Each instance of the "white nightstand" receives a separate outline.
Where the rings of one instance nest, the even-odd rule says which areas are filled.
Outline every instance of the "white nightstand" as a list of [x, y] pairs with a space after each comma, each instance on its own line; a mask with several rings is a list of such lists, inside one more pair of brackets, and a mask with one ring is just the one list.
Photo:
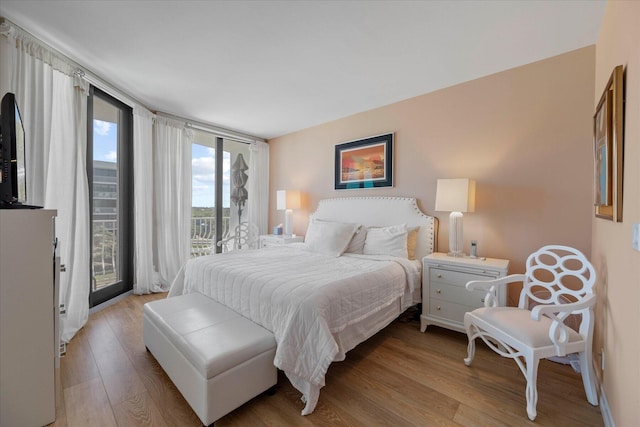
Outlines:
[[[503, 277], [507, 274], [509, 261], [505, 260], [487, 258], [483, 260], [479, 258], [473, 259], [466, 257], [457, 258], [449, 256], [443, 253], [434, 253], [423, 258], [422, 300], [421, 331], [425, 332], [428, 325], [436, 325], [465, 333], [464, 324], [464, 314], [477, 308], [484, 306], [485, 291], [468, 291], [465, 286], [467, 282], [474, 280], [485, 280]], [[497, 299], [500, 306], [506, 305], [506, 288], [500, 287], [497, 291]]]
[[274, 246], [278, 246], [291, 243], [301, 242], [305, 241], [303, 236], [290, 236], [286, 237], [282, 235], [274, 235], [261, 235], [259, 239], [259, 247], [262, 248]]

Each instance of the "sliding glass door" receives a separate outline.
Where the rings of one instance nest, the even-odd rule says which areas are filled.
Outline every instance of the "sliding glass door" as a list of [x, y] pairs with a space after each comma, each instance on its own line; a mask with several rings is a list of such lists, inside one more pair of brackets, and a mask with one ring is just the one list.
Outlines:
[[228, 234], [241, 221], [247, 221], [247, 213], [248, 201], [245, 201], [241, 209], [234, 201], [238, 199], [231, 196], [239, 194], [237, 189], [244, 184], [233, 178], [232, 171], [233, 165], [244, 163], [248, 165], [250, 152], [248, 144], [228, 139], [218, 137], [206, 132], [195, 130], [192, 146], [192, 212], [191, 235], [191, 253], [192, 257], [211, 254], [221, 251], [221, 247], [216, 244]]
[[91, 87], [88, 106], [87, 170], [89, 182], [91, 218], [91, 282], [90, 305], [92, 307], [118, 295], [132, 289], [132, 216], [133, 204], [131, 199], [133, 186], [131, 167], [133, 158], [132, 149], [132, 113], [131, 108], [96, 88]]

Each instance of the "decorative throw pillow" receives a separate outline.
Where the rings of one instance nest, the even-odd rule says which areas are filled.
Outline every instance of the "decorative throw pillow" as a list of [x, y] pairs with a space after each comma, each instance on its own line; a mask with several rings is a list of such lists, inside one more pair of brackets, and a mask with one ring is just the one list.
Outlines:
[[363, 254], [372, 255], [385, 255], [408, 258], [407, 239], [408, 234], [406, 224], [398, 225], [385, 227], [368, 229], [363, 250]]
[[305, 238], [305, 245], [308, 250], [333, 256], [338, 257], [342, 255], [353, 236], [359, 225], [350, 223], [346, 223], [332, 222], [312, 219], [309, 224]]
[[411, 260], [415, 260], [415, 254], [418, 238], [419, 225], [414, 227], [408, 227], [407, 244], [408, 258]]
[[346, 253], [362, 254], [364, 246], [367, 233], [367, 228], [363, 226], [359, 226], [349, 243], [345, 252]]

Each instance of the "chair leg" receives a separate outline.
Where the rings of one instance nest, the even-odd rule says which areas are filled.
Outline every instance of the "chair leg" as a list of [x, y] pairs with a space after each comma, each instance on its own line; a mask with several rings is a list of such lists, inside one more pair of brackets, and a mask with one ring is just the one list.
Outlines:
[[473, 335], [471, 328], [471, 324], [467, 324], [466, 318], [465, 320], [465, 324], [468, 337], [468, 354], [467, 358], [463, 359], [466, 366], [470, 366], [474, 358], [475, 352], [475, 339]]
[[470, 339], [468, 345], [468, 357], [464, 359], [464, 362], [466, 366], [470, 366], [474, 358], [475, 352], [475, 341], [474, 339]]
[[535, 420], [537, 414], [536, 409], [538, 396], [537, 391], [537, 375], [539, 359], [534, 357], [526, 358], [526, 376], [527, 384], [526, 389], [527, 411], [529, 419], [533, 421]]
[[580, 368], [586, 396], [590, 404], [597, 406], [598, 404], [598, 400], [597, 389], [595, 381], [595, 374], [593, 370], [593, 365], [592, 354], [590, 350], [579, 353]]

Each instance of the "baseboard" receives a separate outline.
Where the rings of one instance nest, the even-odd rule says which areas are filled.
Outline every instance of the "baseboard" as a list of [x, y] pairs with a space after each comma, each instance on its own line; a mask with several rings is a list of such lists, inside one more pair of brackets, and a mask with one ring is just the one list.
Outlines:
[[615, 423], [612, 415], [610, 409], [606, 395], [604, 385], [602, 382], [602, 372], [599, 372], [598, 369], [596, 358], [594, 356], [593, 361], [593, 368], [594, 374], [598, 372], [599, 374], [594, 375], [597, 389], [599, 389], [599, 393], [598, 400], [599, 406], [605, 427], [615, 427]]
[[601, 384], [600, 389], [600, 396], [599, 398], [600, 408], [604, 423], [605, 427], [615, 427], [615, 423], [612, 416], [606, 396], [604, 387]]
[[126, 292], [115, 297], [96, 306], [92, 307], [89, 311], [89, 315], [93, 314], [102, 310], [116, 303], [132, 294], [134, 292], [131, 290], [127, 292]]

